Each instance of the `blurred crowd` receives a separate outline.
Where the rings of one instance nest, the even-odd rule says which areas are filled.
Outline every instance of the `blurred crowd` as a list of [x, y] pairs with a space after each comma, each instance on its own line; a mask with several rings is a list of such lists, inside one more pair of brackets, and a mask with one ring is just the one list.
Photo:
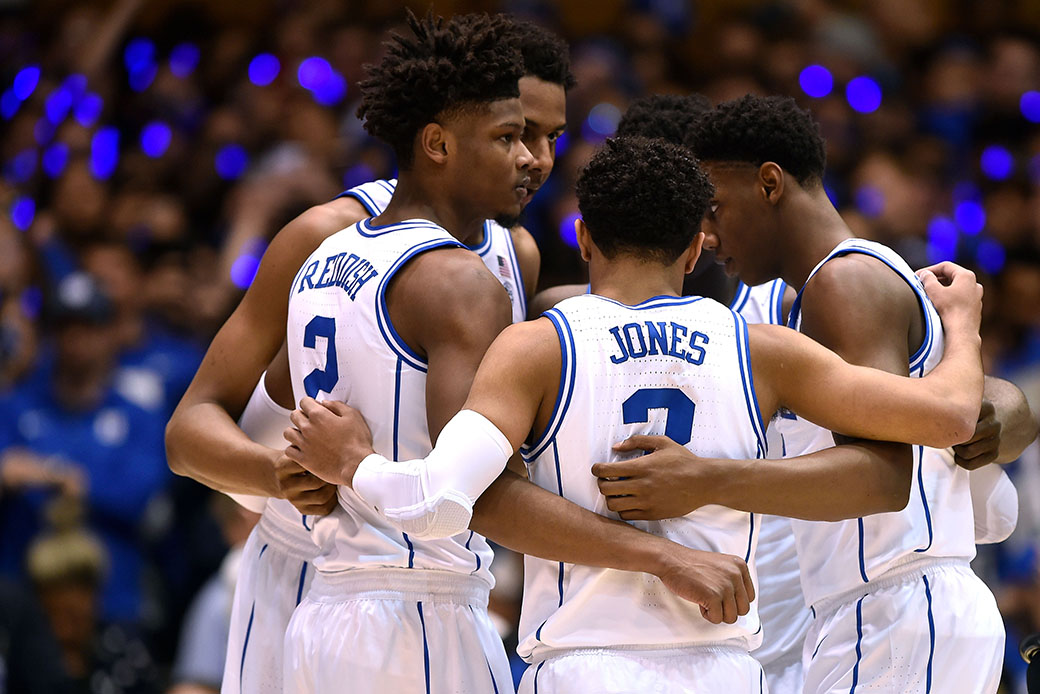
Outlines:
[[[151, 0], [6, 0], [0, 3], [0, 489], [0, 691], [43, 691], [66, 670], [79, 692], [216, 692], [223, 661], [221, 618], [229, 608], [236, 546], [255, 519], [193, 482], [170, 475], [164, 459], [162, 428], [192, 376], [210, 339], [250, 282], [269, 239], [288, 219], [350, 186], [396, 173], [390, 150], [367, 137], [355, 115], [362, 65], [378, 58], [382, 37], [402, 19], [404, 3], [349, 0]], [[915, 267], [950, 258], [976, 269], [986, 288], [984, 346], [988, 372], [1017, 382], [1040, 412], [1040, 4], [1026, 0], [845, 0], [570, 0], [434, 1], [436, 12], [503, 11], [542, 22], [570, 40], [577, 85], [568, 95], [568, 131], [558, 144], [556, 171], [529, 206], [525, 223], [539, 243], [543, 259], [541, 287], [585, 280], [573, 237], [575, 175], [633, 98], [652, 93], [700, 92], [717, 102], [750, 93], [791, 95], [814, 112], [828, 143], [827, 191], [856, 234], [892, 245]], [[981, 549], [976, 568], [994, 589], [1008, 624], [1007, 692], [1019, 692], [1024, 666], [1014, 652], [1019, 637], [1040, 630], [1040, 453], [1035, 447], [1010, 467], [1022, 498], [1019, 528], [1007, 543]], [[493, 606], [514, 645], [520, 562], [503, 554]], [[64, 667], [23, 667], [50, 654]]]

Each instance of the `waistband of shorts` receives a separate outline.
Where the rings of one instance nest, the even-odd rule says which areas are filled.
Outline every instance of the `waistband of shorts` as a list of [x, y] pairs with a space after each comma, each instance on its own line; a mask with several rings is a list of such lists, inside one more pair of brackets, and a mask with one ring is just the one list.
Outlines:
[[274, 546], [283, 553], [300, 560], [310, 562], [314, 560], [319, 550], [311, 537], [309, 532], [302, 528], [302, 519], [300, 532], [296, 533], [284, 527], [282, 522], [276, 520], [265, 513], [261, 515], [256, 527], [256, 531], [265, 542]]
[[398, 600], [422, 602], [437, 602], [470, 605], [486, 608], [490, 589], [489, 583], [475, 576], [445, 570], [388, 568], [354, 569], [337, 572], [316, 572], [307, 595], [308, 599], [318, 602], [333, 603], [361, 600]]
[[675, 658], [686, 658], [698, 654], [715, 654], [750, 655], [746, 640], [738, 638], [721, 641], [674, 645], [666, 648], [656, 645], [618, 645], [607, 647], [552, 648], [540, 648], [531, 655], [530, 665], [536, 665], [541, 662], [571, 656], [597, 655], [648, 658], [665, 660]]
[[962, 568], [970, 571], [970, 561], [964, 558], [946, 558], [915, 558], [898, 564], [884, 573], [861, 586], [827, 598], [821, 599], [812, 605], [817, 619], [832, 612], [842, 605], [887, 588], [914, 581], [924, 575], [933, 575], [950, 568]]

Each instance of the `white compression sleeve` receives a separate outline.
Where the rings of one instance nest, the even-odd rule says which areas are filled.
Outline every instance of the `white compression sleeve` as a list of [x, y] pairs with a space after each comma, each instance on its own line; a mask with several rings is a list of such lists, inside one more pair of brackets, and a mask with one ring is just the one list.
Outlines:
[[[260, 378], [238, 422], [239, 426], [248, 437], [258, 443], [276, 449], [284, 449], [287, 444], [283, 437], [283, 431], [291, 425], [290, 411], [277, 405], [267, 392], [265, 386], [266, 371]], [[256, 513], [262, 513], [266, 505], [267, 497], [233, 493], [226, 494], [247, 509]]]
[[441, 431], [436, 447], [423, 459], [395, 462], [377, 454], [370, 455], [363, 460], [353, 478], [353, 490], [397, 528], [419, 539], [432, 539], [450, 537], [467, 529], [471, 520], [473, 503], [501, 473], [513, 451], [507, 439], [495, 425], [484, 416], [472, 410], [463, 410], [456, 414]]
[[1017, 524], [1019, 505], [1017, 490], [1005, 472], [999, 464], [990, 464], [969, 472], [969, 481], [975, 521], [975, 544], [988, 544], [1002, 542], [1013, 532]]

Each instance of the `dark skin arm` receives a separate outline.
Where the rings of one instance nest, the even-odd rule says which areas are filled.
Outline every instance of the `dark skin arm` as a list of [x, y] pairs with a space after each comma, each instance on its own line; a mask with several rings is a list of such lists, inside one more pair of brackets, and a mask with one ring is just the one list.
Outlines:
[[173, 473], [191, 477], [217, 490], [282, 498], [288, 498], [293, 492], [282, 485], [296, 474], [283, 469], [288, 462], [280, 452], [252, 442], [235, 424], [261, 375], [278, 353], [284, 341], [288, 291], [296, 272], [310, 253], [330, 234], [369, 216], [357, 200], [342, 198], [309, 210], [291, 222], [275, 236], [263, 258], [254, 281], [235, 310], [213, 340], [196, 375], [171, 418], [166, 430], [167, 459]]
[[535, 295], [540, 273], [540, 251], [532, 235], [523, 226], [515, 226], [510, 231], [524, 285], [525, 296], [529, 302]]
[[981, 410], [976, 429], [971, 439], [953, 447], [956, 463], [967, 470], [974, 470], [991, 463], [1003, 464], [1016, 460], [1028, 445], [1036, 439], [1040, 423], [1030, 407], [1022, 391], [1009, 381], [987, 376]]

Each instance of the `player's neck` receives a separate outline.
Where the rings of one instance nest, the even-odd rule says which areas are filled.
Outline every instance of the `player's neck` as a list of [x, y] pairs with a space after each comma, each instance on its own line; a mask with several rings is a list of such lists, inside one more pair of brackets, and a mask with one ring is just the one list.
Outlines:
[[788, 209], [780, 213], [787, 217], [782, 225], [785, 236], [782, 246], [781, 277], [789, 285], [798, 289], [803, 287], [813, 269], [838, 243], [855, 236], [822, 190], [807, 194]]
[[395, 191], [385, 210], [373, 220], [373, 224], [381, 225], [395, 224], [411, 219], [425, 219], [441, 226], [459, 241], [471, 245], [480, 241], [482, 237], [485, 218], [469, 209], [464, 209], [453, 199], [444, 193], [442, 188], [409, 173], [401, 172]]
[[602, 257], [594, 257], [590, 262], [590, 289], [591, 293], [606, 297], [627, 305], [635, 305], [657, 296], [677, 296], [681, 294], [684, 275], [680, 266], [665, 266], [655, 262], [643, 260], [629, 256], [620, 255], [609, 261]]

